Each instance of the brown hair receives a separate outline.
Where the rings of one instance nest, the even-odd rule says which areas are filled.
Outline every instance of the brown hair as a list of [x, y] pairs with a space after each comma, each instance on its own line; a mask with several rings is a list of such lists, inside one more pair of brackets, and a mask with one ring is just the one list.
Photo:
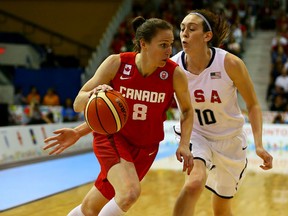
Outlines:
[[134, 51], [139, 52], [141, 51], [140, 42], [141, 39], [144, 39], [147, 43], [151, 42], [152, 38], [158, 33], [158, 30], [169, 30], [173, 31], [173, 27], [171, 24], [164, 20], [156, 18], [152, 18], [145, 20], [142, 16], [138, 16], [132, 21], [132, 25], [135, 33], [135, 37], [133, 42], [134, 44]]
[[[230, 26], [226, 19], [223, 15], [219, 15], [212, 12], [208, 10], [204, 9], [199, 9], [201, 10], [194, 10], [189, 12], [192, 13], [198, 13], [205, 17], [206, 19], [210, 25], [212, 30], [213, 36], [209, 43], [210, 46], [219, 47], [222, 43], [225, 38], [227, 38], [230, 33]], [[203, 23], [203, 31], [205, 32], [210, 31], [209, 28], [204, 20], [203, 19], [202, 25]]]

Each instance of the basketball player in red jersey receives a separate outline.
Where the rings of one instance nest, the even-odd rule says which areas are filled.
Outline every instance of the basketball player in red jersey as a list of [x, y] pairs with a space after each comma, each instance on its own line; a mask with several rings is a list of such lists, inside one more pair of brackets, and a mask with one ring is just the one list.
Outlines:
[[[238, 105], [237, 92], [239, 91], [246, 104], [254, 138], [256, 154], [263, 160], [262, 169], [267, 170], [272, 168], [272, 156], [263, 148], [262, 141], [262, 118], [261, 109], [250, 77], [246, 67], [241, 59], [234, 55], [218, 47], [228, 34], [229, 26], [226, 20], [211, 12], [206, 10], [195, 10], [188, 14], [183, 20], [180, 25], [180, 34], [183, 50], [171, 58], [184, 70], [188, 80], [188, 86], [191, 97], [191, 102], [195, 111], [195, 116], [191, 138], [191, 147], [194, 158], [194, 166], [190, 175], [188, 176], [176, 202], [173, 215], [176, 216], [190, 216], [194, 215], [196, 203], [200, 196], [205, 186], [212, 192], [212, 203], [214, 215], [232, 216], [231, 200], [237, 191], [244, 176], [247, 165], [246, 152], [247, 144], [245, 135], [243, 132], [244, 118]], [[176, 128], [176, 132], [180, 135], [180, 131]]]
[[[92, 78], [83, 86], [75, 100], [74, 105], [75, 111], [79, 112], [83, 111], [90, 96], [100, 90], [114, 89], [122, 93], [129, 105], [129, 118], [125, 126], [117, 133], [109, 136], [93, 133], [94, 137], [93, 148], [101, 167], [101, 171], [93, 187], [88, 193], [81, 204], [71, 211], [68, 216], [86, 215], [113, 216], [124, 215], [138, 198], [141, 190], [140, 182], [147, 173], [155, 158], [158, 151], [160, 141], [164, 139], [163, 123], [166, 118], [166, 112], [169, 107], [175, 92], [181, 111], [181, 124], [182, 134], [176, 154], [178, 160], [183, 163], [183, 170], [189, 174], [193, 165], [193, 157], [189, 149], [190, 135], [192, 130], [193, 110], [191, 105], [186, 76], [176, 63], [169, 59], [172, 52], [172, 44], [174, 40], [172, 25], [163, 20], [154, 18], [146, 20], [140, 16], [133, 20], [133, 26], [136, 32], [135, 37], [135, 52], [118, 54], [109, 56], [99, 67]], [[82, 136], [92, 132], [85, 122], [74, 129], [61, 129], [55, 132], [60, 135], [45, 139], [47, 144], [44, 149], [55, 147], [49, 154], [58, 154], [68, 147], [72, 145]]]

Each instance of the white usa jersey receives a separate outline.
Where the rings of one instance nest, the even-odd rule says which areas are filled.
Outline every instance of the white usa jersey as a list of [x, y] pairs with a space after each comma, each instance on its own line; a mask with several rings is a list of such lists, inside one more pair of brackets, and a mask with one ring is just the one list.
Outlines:
[[237, 93], [237, 89], [233, 82], [228, 75], [224, 67], [224, 61], [227, 51], [219, 48], [211, 48], [212, 53], [212, 57], [206, 69], [198, 75], [195, 75], [186, 70], [185, 59], [185, 53], [181, 51], [171, 58], [175, 62], [183, 69], [186, 74], [188, 81], [188, 85], [191, 97], [192, 104], [195, 111], [194, 118], [193, 131], [199, 133], [205, 137], [211, 139], [224, 139], [237, 134], [241, 132], [245, 121], [238, 104]]

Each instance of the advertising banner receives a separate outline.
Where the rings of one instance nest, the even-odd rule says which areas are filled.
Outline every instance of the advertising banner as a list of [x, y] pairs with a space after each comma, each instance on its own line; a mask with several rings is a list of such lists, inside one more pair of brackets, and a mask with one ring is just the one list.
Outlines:
[[[40, 159], [40, 160], [46, 157], [52, 157], [48, 155], [49, 150], [45, 151], [42, 149], [44, 145], [44, 139], [48, 137], [53, 135], [53, 131], [59, 129], [63, 127], [69, 127], [71, 128], [80, 124], [76, 122], [77, 123], [53, 124], [29, 125], [23, 126], [18, 126], [0, 127], [0, 169], [6, 165], [20, 162], [24, 163], [31, 160]], [[88, 134], [80, 139], [77, 144], [72, 146], [64, 151], [61, 155], [70, 154], [74, 152], [88, 150], [92, 149], [92, 134]]]
[[[44, 145], [44, 139], [53, 135], [53, 131], [65, 127], [73, 128], [79, 124], [79, 122], [74, 123], [50, 124], [35, 125], [0, 127], [0, 169], [10, 164], [17, 163], [24, 163], [35, 159], [40, 160], [51, 156], [48, 155], [49, 150], [45, 151], [42, 149]], [[274, 158], [273, 162], [274, 166], [271, 172], [288, 174], [288, 125], [272, 124], [264, 124], [263, 129], [263, 146]], [[160, 148], [157, 157], [157, 166], [162, 166], [162, 168], [171, 168], [176, 167], [176, 169], [181, 168], [181, 164], [176, 160], [175, 153], [178, 145], [173, 130], [173, 125], [179, 122], [175, 121], [166, 121], [164, 125], [165, 134], [165, 138], [160, 144]], [[262, 163], [262, 161], [256, 154], [252, 130], [250, 124], [245, 124], [244, 129], [247, 136], [248, 148], [247, 146], [248, 170], [261, 171], [259, 167]], [[64, 151], [61, 155], [62, 155], [87, 151], [92, 151], [92, 134], [88, 134], [80, 139], [77, 143]], [[161, 163], [161, 159], [165, 159], [163, 163]]]

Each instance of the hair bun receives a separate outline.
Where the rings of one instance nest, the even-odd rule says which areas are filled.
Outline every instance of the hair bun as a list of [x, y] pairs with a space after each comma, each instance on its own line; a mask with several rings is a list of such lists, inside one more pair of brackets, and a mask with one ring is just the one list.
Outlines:
[[144, 17], [140, 16], [136, 17], [132, 22], [132, 24], [134, 32], [136, 32], [137, 28], [140, 26], [146, 21]]

